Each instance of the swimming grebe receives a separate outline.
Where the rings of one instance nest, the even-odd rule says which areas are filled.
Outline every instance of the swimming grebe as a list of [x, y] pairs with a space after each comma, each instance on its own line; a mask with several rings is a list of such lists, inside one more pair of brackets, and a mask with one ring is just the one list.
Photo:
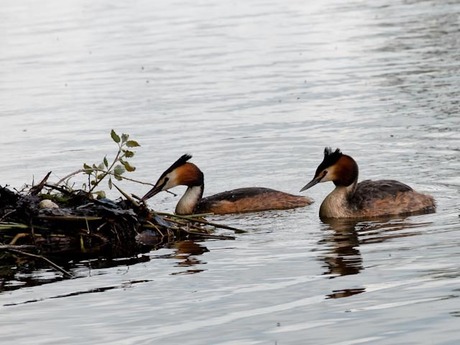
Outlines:
[[221, 214], [251, 212], [268, 210], [298, 208], [311, 204], [312, 200], [306, 197], [293, 195], [267, 188], [252, 187], [246, 188], [242, 188], [224, 192], [208, 197], [202, 198], [204, 187], [204, 176], [202, 171], [194, 164], [187, 161], [193, 156], [185, 154], [169, 167], [160, 177], [153, 188], [148, 192], [144, 196], [141, 200], [144, 201], [162, 191], [165, 191], [180, 185], [184, 185], [188, 187], [186, 191], [177, 204], [175, 211], [178, 215], [209, 213]]
[[427, 213], [435, 211], [435, 202], [433, 197], [416, 192], [410, 186], [394, 180], [379, 180], [375, 181], [367, 180], [357, 183], [358, 177], [358, 165], [352, 157], [344, 154], [337, 148], [334, 152], [329, 148], [325, 148], [323, 161], [318, 167], [312, 180], [300, 190], [304, 191], [321, 182], [332, 181], [336, 187], [324, 200], [320, 207], [320, 218], [364, 218], [404, 214]]

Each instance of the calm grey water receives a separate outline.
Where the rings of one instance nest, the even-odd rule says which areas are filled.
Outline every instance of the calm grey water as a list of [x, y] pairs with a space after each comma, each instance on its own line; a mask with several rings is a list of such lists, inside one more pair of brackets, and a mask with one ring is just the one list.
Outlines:
[[[60, 275], [50, 269], [17, 276], [0, 296], [0, 336], [4, 344], [280, 344], [458, 344], [460, 340], [460, 238], [459, 234], [460, 144], [460, 4], [456, 1], [294, 1], [136, 1], [124, 2], [3, 0], [0, 15], [0, 78], [1, 164], [0, 183], [18, 187], [41, 178], [52, 169], [54, 181], [88, 163], [98, 162], [116, 149], [108, 136], [111, 129], [129, 134], [142, 145], [132, 163], [139, 168], [131, 177], [152, 182], [180, 155], [189, 151], [206, 175], [206, 194], [244, 186], [265, 186], [295, 193], [312, 177], [325, 146], [339, 147], [358, 161], [362, 178], [395, 178], [436, 197], [439, 210], [434, 214], [371, 222], [324, 224], [318, 218], [318, 206], [333, 186], [324, 183], [307, 192], [317, 203], [303, 209], [221, 217], [216, 221], [250, 230], [233, 241], [187, 242], [149, 253], [149, 262], [95, 269], [84, 263], [73, 270], [79, 279], [52, 282]], [[154, 209], [172, 211], [178, 198], [162, 193], [149, 202]], [[141, 195], [147, 187], [125, 182], [122, 188]]]

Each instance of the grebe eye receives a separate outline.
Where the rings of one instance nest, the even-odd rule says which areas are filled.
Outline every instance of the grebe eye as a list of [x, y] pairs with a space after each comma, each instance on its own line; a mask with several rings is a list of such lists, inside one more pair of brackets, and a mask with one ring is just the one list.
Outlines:
[[165, 187], [165, 186], [168, 182], [169, 181], [169, 177], [165, 177], [163, 183], [161, 184], [161, 188]]

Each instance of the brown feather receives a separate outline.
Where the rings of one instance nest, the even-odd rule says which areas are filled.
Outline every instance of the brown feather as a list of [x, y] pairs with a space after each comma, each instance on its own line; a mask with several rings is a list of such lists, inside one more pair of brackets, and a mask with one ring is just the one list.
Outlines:
[[311, 199], [302, 196], [298, 196], [282, 192], [267, 188], [251, 187], [237, 189], [220, 193], [202, 199], [199, 204], [196, 211], [198, 213], [213, 213], [217, 214], [240, 213], [252, 212], [268, 210], [287, 209], [302, 207], [306, 206], [312, 203]]

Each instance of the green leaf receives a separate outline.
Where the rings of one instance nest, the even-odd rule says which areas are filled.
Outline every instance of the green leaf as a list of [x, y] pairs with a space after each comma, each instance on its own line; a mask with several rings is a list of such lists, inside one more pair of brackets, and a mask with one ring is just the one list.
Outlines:
[[108, 161], [106, 155], [103, 160], [103, 162], [106, 168], [108, 168]]
[[93, 168], [85, 163], [84, 162], [83, 167], [84, 173], [90, 175], [94, 170]]
[[130, 158], [134, 156], [136, 154], [132, 151], [128, 150], [123, 150], [124, 155], [126, 158]]
[[111, 137], [115, 143], [120, 143], [120, 138], [114, 130], [112, 128], [111, 133]]
[[126, 170], [126, 171], [131, 172], [135, 171], [136, 169], [135, 167], [130, 165], [127, 161], [123, 161], [122, 163], [123, 165]]
[[127, 134], [122, 134], [121, 138], [122, 142], [122, 143], [126, 143], [128, 141], [129, 135]]
[[119, 164], [117, 165], [116, 165], [114, 169], [114, 174], [116, 178], [117, 174], [119, 176], [121, 175], [126, 171], [123, 165]]
[[110, 190], [111, 190], [113, 186], [112, 180], [110, 177], [108, 181], [108, 186]]
[[104, 171], [105, 165], [103, 161], [102, 163], [101, 163], [97, 166], [98, 170]]
[[106, 198], [106, 193], [103, 191], [95, 191], [97, 192], [93, 192], [96, 196], [97, 199], [101, 199]]
[[115, 179], [119, 181], [122, 181], [124, 179], [119, 175], [114, 175]]
[[126, 146], [131, 148], [132, 147], [139, 147], [140, 145], [137, 141], [133, 140], [130, 140], [126, 142]]

